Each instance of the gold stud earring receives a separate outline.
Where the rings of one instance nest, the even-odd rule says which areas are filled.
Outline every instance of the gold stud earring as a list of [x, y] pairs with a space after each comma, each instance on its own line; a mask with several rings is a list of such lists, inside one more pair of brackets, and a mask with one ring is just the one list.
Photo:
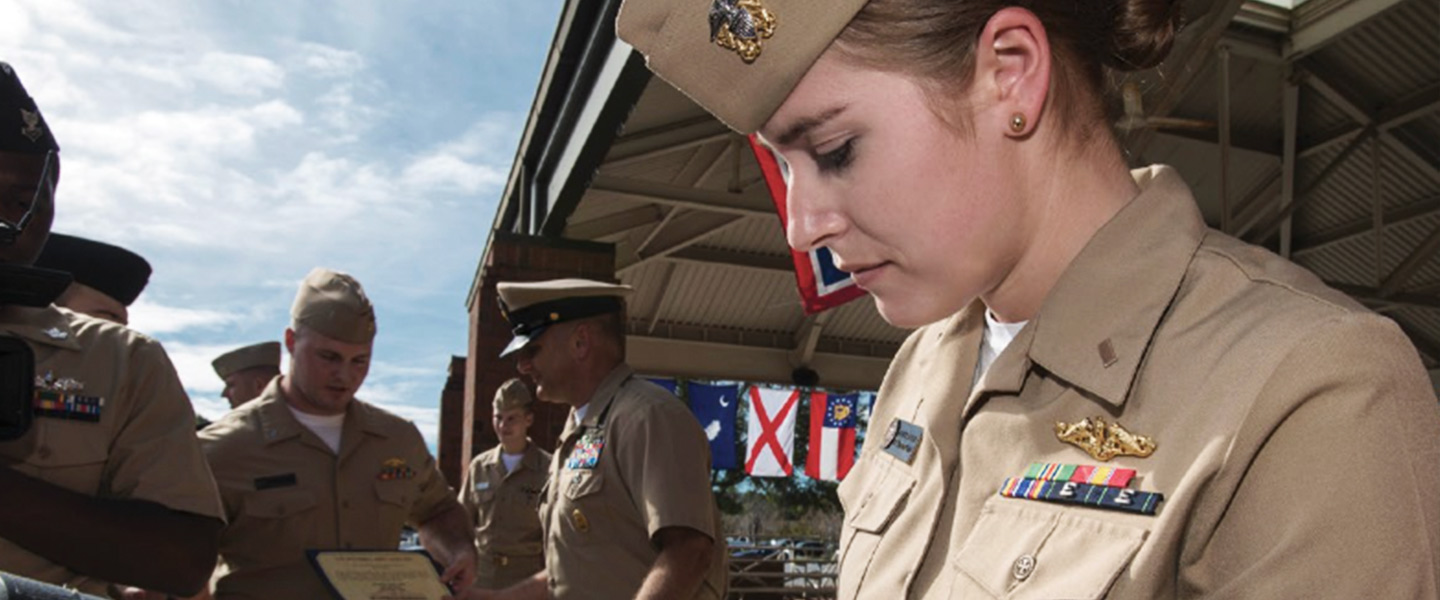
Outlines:
[[1026, 123], [1024, 115], [1020, 113], [1015, 113], [1012, 117], [1010, 124], [1011, 130], [1016, 133], [1020, 133], [1024, 130]]

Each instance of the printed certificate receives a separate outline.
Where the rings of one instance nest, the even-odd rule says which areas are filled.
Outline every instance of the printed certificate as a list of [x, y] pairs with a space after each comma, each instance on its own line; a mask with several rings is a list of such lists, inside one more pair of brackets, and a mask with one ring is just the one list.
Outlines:
[[343, 600], [439, 600], [451, 593], [440, 580], [436, 566], [424, 552], [372, 550], [360, 551], [338, 550], [311, 550], [307, 553], [316, 571], [328, 585], [336, 598]]

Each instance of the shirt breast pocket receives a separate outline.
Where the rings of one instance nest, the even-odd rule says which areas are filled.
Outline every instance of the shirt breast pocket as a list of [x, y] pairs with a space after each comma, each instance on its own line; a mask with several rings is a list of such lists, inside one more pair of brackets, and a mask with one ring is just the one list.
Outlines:
[[41, 419], [34, 425], [42, 430], [39, 446], [28, 460], [38, 470], [37, 477], [67, 489], [94, 496], [101, 492], [101, 480], [109, 455], [108, 446], [112, 440], [105, 430], [92, 423]]
[[375, 480], [374, 489], [380, 517], [384, 520], [383, 526], [392, 526], [398, 529], [409, 516], [412, 504], [418, 494], [410, 480]]
[[874, 478], [859, 483], [858, 487], [846, 490], [848, 496], [854, 500], [845, 502], [847, 519], [841, 541], [840, 556], [840, 590], [859, 590], [879, 544], [895, 519], [903, 510], [916, 483], [914, 478], [907, 472], [898, 468], [872, 465], [864, 473], [868, 476], [874, 473]]
[[992, 598], [1012, 600], [1046, 599], [1087, 600], [1102, 598], [1119, 575], [1129, 564], [1148, 534], [1148, 529], [1108, 521], [1083, 514], [1082, 509], [1068, 509], [1039, 505], [1031, 506], [1024, 500], [994, 498], [986, 503], [976, 524], [961, 550], [951, 559], [955, 575], [950, 599]]
[[313, 508], [317, 505], [316, 499], [311, 491], [298, 489], [290, 490], [271, 490], [256, 492], [249, 495], [245, 502], [244, 514], [250, 517], [266, 519], [281, 519], [297, 515]]
[[589, 470], [574, 470], [568, 472], [568, 479], [564, 484], [564, 501], [557, 507], [564, 512], [560, 516], [569, 537], [579, 543], [587, 543], [593, 540], [604, 541], [611, 539], [603, 530], [609, 527], [609, 512], [605, 504], [602, 492], [606, 486], [601, 472]]

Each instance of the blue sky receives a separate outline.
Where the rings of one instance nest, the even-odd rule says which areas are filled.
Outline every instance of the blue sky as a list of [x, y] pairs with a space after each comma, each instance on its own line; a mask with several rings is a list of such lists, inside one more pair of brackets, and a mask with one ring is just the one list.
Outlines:
[[235, 346], [281, 337], [297, 284], [313, 266], [328, 266], [357, 276], [377, 306], [379, 328], [371, 373], [359, 395], [415, 421], [433, 446], [438, 424], [438, 401], [450, 356], [465, 354], [468, 320], [464, 304], [554, 31], [562, 0], [381, 1], [175, 0], [0, 0], [0, 59], [13, 64], [56, 132], [64, 162], [55, 230], [123, 245], [144, 255], [156, 269], [149, 286], [132, 310], [132, 327], [164, 342], [199, 413], [214, 418], [226, 410], [209, 360]]

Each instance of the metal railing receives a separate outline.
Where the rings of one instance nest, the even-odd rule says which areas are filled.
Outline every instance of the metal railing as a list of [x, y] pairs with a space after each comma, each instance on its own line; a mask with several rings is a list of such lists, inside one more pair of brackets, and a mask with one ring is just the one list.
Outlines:
[[829, 599], [835, 597], [837, 568], [834, 542], [814, 540], [769, 540], [756, 543], [730, 543], [730, 547], [729, 600], [764, 600]]

